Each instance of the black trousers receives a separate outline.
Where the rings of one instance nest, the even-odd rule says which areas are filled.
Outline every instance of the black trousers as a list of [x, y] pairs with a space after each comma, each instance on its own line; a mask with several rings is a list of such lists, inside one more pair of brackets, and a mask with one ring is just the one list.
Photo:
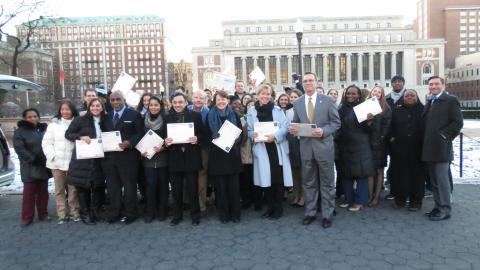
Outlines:
[[242, 204], [248, 206], [253, 203], [256, 207], [261, 207], [263, 203], [263, 192], [261, 188], [254, 186], [253, 177], [253, 164], [243, 164], [243, 171], [240, 175], [240, 193]]
[[153, 168], [149, 168], [145, 167], [144, 172], [146, 183], [145, 196], [146, 194], [146, 210], [145, 214], [150, 215], [167, 216], [168, 198], [169, 193], [168, 176], [168, 167]]
[[266, 188], [265, 189], [265, 196], [267, 201], [268, 209], [271, 210], [278, 211], [282, 209], [282, 206], [284, 191], [283, 167], [276, 165], [271, 166], [271, 186]]
[[183, 217], [183, 199], [184, 181], [186, 185], [186, 191], [188, 195], [190, 206], [190, 213], [192, 220], [199, 219], [200, 215], [199, 205], [198, 190], [198, 171], [192, 172], [175, 172], [170, 174], [172, 189], [173, 198], [174, 202], [173, 217], [179, 219]]
[[215, 176], [216, 197], [217, 203], [217, 207], [219, 215], [220, 220], [240, 219], [240, 203], [239, 180], [239, 174], [231, 174], [229, 175], [219, 175]]
[[[121, 216], [122, 204], [122, 200], [124, 207], [124, 215], [128, 217], [135, 218], [137, 215], [137, 187], [138, 167], [138, 163], [134, 162], [126, 165], [125, 162], [117, 162], [120, 160], [114, 159], [106, 160], [102, 163], [104, 172], [106, 176], [106, 182], [110, 203], [107, 212], [108, 218], [115, 218]], [[123, 187], [123, 193], [121, 192]]]
[[77, 194], [79, 202], [80, 207], [80, 211], [82, 215], [88, 215], [92, 213], [91, 211], [99, 211], [102, 205], [102, 199], [104, 196], [104, 192], [105, 188], [103, 186], [99, 187], [95, 187], [89, 188], [76, 186]]

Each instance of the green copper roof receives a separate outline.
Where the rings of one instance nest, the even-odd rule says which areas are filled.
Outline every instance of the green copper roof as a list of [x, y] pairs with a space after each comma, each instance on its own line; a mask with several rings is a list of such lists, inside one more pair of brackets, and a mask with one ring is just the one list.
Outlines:
[[141, 16], [108, 16], [86, 17], [70, 17], [48, 18], [39, 18], [39, 26], [66, 25], [85, 25], [96, 24], [94, 25], [103, 24], [110, 24], [131, 23], [154, 22], [164, 22], [164, 19], [158, 16], [154, 15], [145, 15]]

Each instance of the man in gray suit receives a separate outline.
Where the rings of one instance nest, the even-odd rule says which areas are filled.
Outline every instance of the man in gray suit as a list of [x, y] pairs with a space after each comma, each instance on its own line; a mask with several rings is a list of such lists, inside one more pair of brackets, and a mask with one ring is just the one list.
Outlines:
[[[305, 225], [309, 225], [314, 221], [317, 210], [317, 203], [320, 190], [322, 214], [322, 227], [329, 228], [332, 224], [331, 217], [332, 217], [335, 205], [334, 161], [334, 145], [333, 136], [336, 130], [340, 128], [340, 121], [337, 109], [331, 98], [316, 91], [316, 75], [307, 71], [304, 76], [303, 83], [305, 91], [304, 95], [294, 102], [294, 117], [292, 122], [297, 123], [316, 124], [317, 128], [312, 133], [312, 137], [300, 137], [300, 149], [302, 164], [302, 173], [303, 185], [305, 193], [305, 216], [302, 223]], [[296, 135], [297, 130], [294, 126], [290, 126], [289, 131], [292, 135]]]

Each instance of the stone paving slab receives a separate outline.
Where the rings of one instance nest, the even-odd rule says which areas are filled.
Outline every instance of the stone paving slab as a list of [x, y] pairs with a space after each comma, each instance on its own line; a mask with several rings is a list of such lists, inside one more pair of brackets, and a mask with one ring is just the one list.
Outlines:
[[[262, 269], [379, 269], [383, 270], [394, 269], [480, 269], [480, 185], [456, 185], [452, 216], [450, 220], [439, 222], [431, 222], [422, 215], [432, 207], [432, 199], [426, 199], [423, 211], [414, 213], [390, 208], [391, 201], [383, 201], [378, 208], [367, 208], [357, 213], [351, 213], [339, 208], [332, 228], [326, 230], [321, 228], [319, 220], [309, 226], [300, 225], [304, 210], [285, 206], [284, 216], [278, 221], [262, 219], [260, 213], [250, 210], [242, 212], [242, 221], [238, 224], [220, 224], [213, 210], [209, 216], [203, 219], [199, 227], [192, 227], [187, 212], [183, 223], [176, 227], [170, 227], [168, 223], [155, 221], [147, 225], [141, 220], [129, 225], [100, 223], [93, 227], [74, 222], [58, 226], [55, 221], [47, 222], [36, 222], [28, 228], [20, 228], [19, 223], [21, 195], [0, 195], [0, 269], [80, 269], [84, 270], [101, 269]], [[55, 213], [53, 196], [51, 196], [49, 207], [51, 213]]]

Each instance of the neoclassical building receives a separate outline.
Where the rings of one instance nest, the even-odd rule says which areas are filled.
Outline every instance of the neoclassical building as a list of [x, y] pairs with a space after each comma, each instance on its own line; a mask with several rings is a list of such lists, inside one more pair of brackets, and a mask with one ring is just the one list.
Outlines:
[[[344, 88], [353, 83], [364, 89], [379, 85], [389, 88], [391, 78], [398, 74], [405, 76], [407, 87], [425, 91], [425, 79], [434, 74], [444, 76], [444, 53], [445, 43], [443, 39], [417, 39], [412, 26], [402, 26], [402, 16], [381, 16], [379, 17], [341, 17], [337, 18], [315, 17], [306, 17], [300, 18], [304, 25], [302, 44], [303, 72], [311, 71], [317, 75], [318, 84], [326, 88]], [[197, 47], [192, 49], [193, 59], [192, 65], [194, 86], [201, 88], [206, 88], [214, 70], [234, 74], [238, 80], [248, 82], [248, 74], [257, 66], [263, 70], [269, 82], [273, 83], [279, 89], [293, 85], [291, 74], [298, 73], [299, 59], [295, 25], [297, 18], [289, 19], [255, 20], [223, 21], [223, 39], [210, 40], [208, 47]]]

